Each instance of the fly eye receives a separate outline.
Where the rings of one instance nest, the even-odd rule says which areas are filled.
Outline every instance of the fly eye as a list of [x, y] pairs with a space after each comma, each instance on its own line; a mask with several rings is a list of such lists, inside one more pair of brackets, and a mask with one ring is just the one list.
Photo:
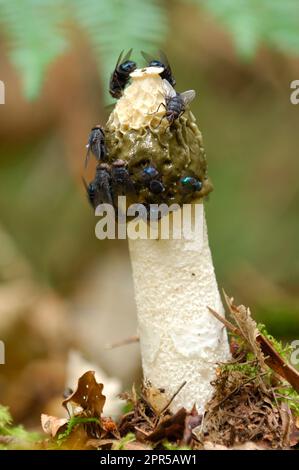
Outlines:
[[136, 65], [135, 62], [131, 61], [127, 61], [120, 65], [121, 70], [125, 72], [131, 72], [135, 70], [136, 69]]
[[182, 187], [182, 189], [189, 192], [194, 191], [200, 191], [202, 187], [202, 182], [196, 178], [190, 176], [186, 176], [180, 179], [180, 183]]
[[164, 63], [163, 65], [160, 61], [156, 60], [154, 60], [149, 63], [149, 67], [163, 67], [164, 69]]
[[149, 188], [152, 193], [157, 194], [158, 194], [164, 191], [164, 187], [162, 183], [160, 181], [154, 180], [150, 182]]
[[153, 167], [149, 166], [150, 167], [145, 167], [143, 170], [144, 177], [145, 176], [151, 178], [153, 178], [157, 176], [158, 175], [158, 171]]

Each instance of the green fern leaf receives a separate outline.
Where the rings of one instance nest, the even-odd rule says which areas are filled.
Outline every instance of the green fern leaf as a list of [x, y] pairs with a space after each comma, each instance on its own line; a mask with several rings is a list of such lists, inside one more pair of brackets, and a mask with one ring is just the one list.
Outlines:
[[0, 20], [7, 35], [10, 51], [10, 58], [21, 74], [25, 95], [29, 98], [34, 98], [39, 94], [44, 78], [49, 66], [69, 45], [66, 39], [66, 28], [62, 26], [67, 19], [72, 18], [85, 32], [95, 53], [103, 78], [106, 91], [109, 77], [121, 49], [135, 48], [148, 50], [161, 44], [167, 29], [167, 18], [165, 8], [156, 0], [12, 0], [0, 0]]
[[13, 1], [0, 0], [0, 19], [7, 37], [10, 51], [10, 57], [13, 63], [20, 72], [26, 97], [31, 99], [37, 97], [40, 91], [46, 71], [51, 63], [61, 54], [66, 50], [67, 42], [64, 37], [60, 25], [64, 17], [65, 12], [63, 0], [11, 0]]
[[6, 407], [2, 405], [0, 405], [0, 432], [1, 434], [1, 429], [5, 428], [10, 425], [11, 425], [12, 421], [12, 418], [9, 411], [8, 407]]
[[[161, 44], [166, 34], [167, 28], [167, 15], [164, 7], [155, 0], [74, 0], [73, 7], [77, 22], [85, 31], [95, 52], [99, 67], [102, 72], [102, 77], [107, 99], [108, 95], [108, 87], [109, 77], [115, 66], [120, 51], [124, 49], [126, 51], [133, 47], [135, 55], [140, 49], [151, 50]], [[136, 55], [133, 58], [140, 60]]]
[[247, 59], [253, 58], [259, 46], [264, 44], [289, 54], [292, 53], [299, 54], [299, 48], [298, 21], [299, 15], [299, 0], [192, 0], [186, 0], [190, 2], [195, 3], [209, 11], [221, 22], [232, 35], [237, 51], [242, 58]]

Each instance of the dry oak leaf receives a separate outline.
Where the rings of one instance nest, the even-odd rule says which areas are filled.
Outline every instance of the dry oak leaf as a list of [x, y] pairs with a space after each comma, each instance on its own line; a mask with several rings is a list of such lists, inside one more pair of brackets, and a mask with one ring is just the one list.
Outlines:
[[100, 418], [101, 416], [106, 399], [102, 392], [103, 390], [103, 384], [99, 384], [96, 380], [94, 371], [88, 371], [79, 378], [77, 388], [69, 397], [62, 402], [63, 406], [69, 411], [68, 406], [69, 403], [73, 406], [78, 406], [88, 415], [96, 418]]

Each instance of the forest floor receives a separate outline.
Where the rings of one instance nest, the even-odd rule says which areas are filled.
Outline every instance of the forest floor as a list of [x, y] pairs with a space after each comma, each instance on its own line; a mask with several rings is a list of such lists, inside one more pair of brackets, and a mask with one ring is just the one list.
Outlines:
[[68, 417], [63, 418], [42, 414], [41, 421], [44, 435], [25, 431], [21, 426], [13, 427], [8, 409], [0, 406], [0, 446], [4, 449], [87, 449], [120, 450], [165, 449], [171, 450], [182, 449], [202, 450], [221, 449], [296, 449], [299, 441], [299, 372], [288, 363], [291, 347], [282, 344], [267, 333], [263, 325], [256, 325], [248, 308], [234, 305], [233, 300], [226, 297], [233, 323], [224, 319], [211, 309], [212, 314], [226, 325], [229, 332], [232, 361], [217, 366], [214, 387], [214, 393], [203, 414], [198, 413], [195, 407], [191, 410], [181, 408], [175, 414], [170, 411], [172, 401], [185, 385], [184, 382], [171, 398], [167, 398], [164, 390], [153, 388], [149, 383], [145, 383], [137, 390], [134, 385], [131, 391], [120, 395], [124, 401], [123, 414], [116, 420], [103, 415], [105, 400], [105, 385], [97, 382], [93, 371], [87, 371], [78, 380], [77, 389], [66, 391], [66, 398], [61, 402], [68, 413]]

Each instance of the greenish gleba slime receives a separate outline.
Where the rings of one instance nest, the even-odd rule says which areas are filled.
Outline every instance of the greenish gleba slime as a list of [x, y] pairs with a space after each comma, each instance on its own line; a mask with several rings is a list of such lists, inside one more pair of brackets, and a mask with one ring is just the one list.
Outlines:
[[[115, 128], [107, 123], [105, 131], [109, 164], [120, 158], [125, 161], [136, 190], [135, 196], [127, 195], [130, 199], [130, 203], [154, 204], [161, 203], [171, 204], [176, 203], [180, 205], [205, 196], [213, 189], [207, 175], [207, 164], [202, 141], [202, 136], [197, 126], [193, 114], [188, 110], [174, 122], [172, 126], [155, 126], [147, 125], [138, 129], [125, 129]], [[154, 194], [143, 184], [141, 176], [142, 170], [150, 165], [155, 167], [159, 174], [165, 190], [158, 194]], [[184, 178], [191, 176], [197, 178], [201, 183], [200, 191], [188, 190], [188, 185], [184, 184]]]

